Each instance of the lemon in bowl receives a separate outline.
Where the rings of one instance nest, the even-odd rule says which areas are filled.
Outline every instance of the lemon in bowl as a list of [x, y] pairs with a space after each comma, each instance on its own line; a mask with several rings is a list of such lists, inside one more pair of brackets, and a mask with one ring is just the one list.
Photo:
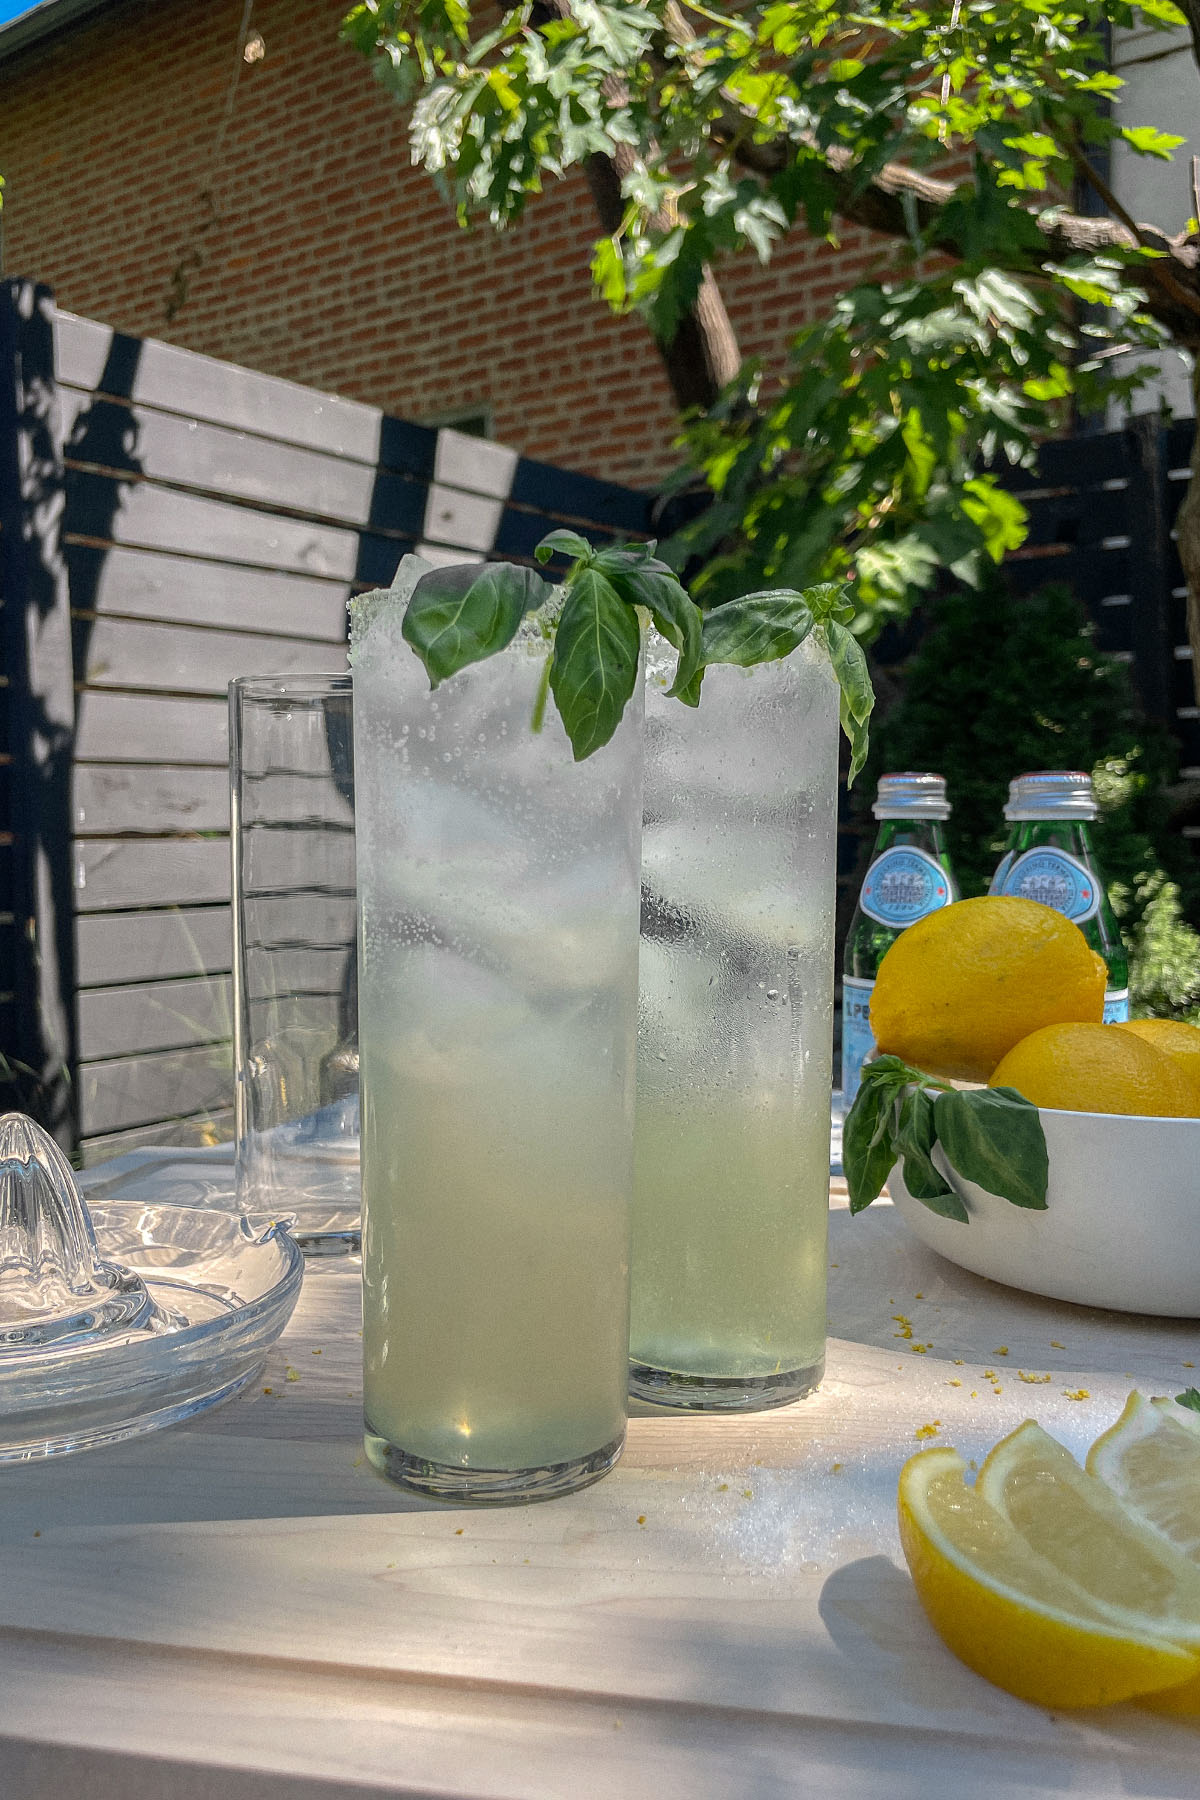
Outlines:
[[1092, 951], [1078, 926], [1046, 905], [1012, 896], [987, 896], [958, 902], [916, 921], [894, 941], [880, 964], [871, 1001], [871, 1028], [879, 1050], [936, 1076], [984, 1083], [1007, 1052], [1036, 1029], [1053, 1023], [1102, 1021], [1107, 973], [1103, 960]]

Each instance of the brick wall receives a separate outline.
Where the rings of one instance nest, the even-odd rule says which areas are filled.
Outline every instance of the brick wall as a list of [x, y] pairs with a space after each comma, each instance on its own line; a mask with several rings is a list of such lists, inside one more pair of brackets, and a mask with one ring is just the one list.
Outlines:
[[[252, 25], [266, 43], [262, 61], [240, 67], [233, 111], [226, 115], [243, 0], [119, 0], [94, 16], [0, 63], [0, 169], [5, 179], [4, 272], [48, 282], [62, 306], [110, 324], [368, 402], [417, 421], [486, 408], [493, 436], [536, 458], [634, 484], [650, 484], [672, 466], [673, 411], [659, 361], [639, 320], [613, 318], [591, 295], [588, 265], [594, 225], [589, 194], [579, 175], [551, 185], [518, 227], [499, 237], [484, 226], [462, 233], [425, 173], [410, 168], [403, 118], [360, 56], [336, 40], [347, 0], [255, 0]], [[879, 265], [880, 241], [851, 230], [837, 251], [796, 238], [765, 270], [751, 257], [718, 271], [743, 352], [778, 359], [789, 333], [827, 307], [839, 288]], [[187, 296], [170, 315], [182, 276]]]

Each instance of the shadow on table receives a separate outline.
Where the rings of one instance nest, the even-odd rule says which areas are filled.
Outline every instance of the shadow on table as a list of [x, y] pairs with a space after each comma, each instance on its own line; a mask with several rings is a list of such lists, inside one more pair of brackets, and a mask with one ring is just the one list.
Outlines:
[[108, 1448], [0, 1469], [0, 1544], [25, 1541], [39, 1532], [148, 1524], [167, 1524], [216, 1519], [227, 1521], [453, 1510], [406, 1493], [373, 1471], [365, 1459], [360, 1435], [323, 1441], [279, 1440], [168, 1430]]

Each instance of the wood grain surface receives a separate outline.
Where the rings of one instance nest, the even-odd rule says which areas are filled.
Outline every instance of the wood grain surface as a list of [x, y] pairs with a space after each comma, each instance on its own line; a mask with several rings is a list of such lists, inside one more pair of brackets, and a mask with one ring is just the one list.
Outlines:
[[373, 1475], [361, 1452], [357, 1260], [312, 1263], [295, 1317], [251, 1392], [193, 1425], [111, 1450], [0, 1472], [0, 1758], [29, 1800], [61, 1795], [86, 1769], [127, 1796], [323, 1799], [362, 1794], [680, 1800], [775, 1800], [775, 1796], [1195, 1795], [1200, 1728], [1126, 1708], [1059, 1716], [1011, 1700], [958, 1665], [924, 1623], [898, 1551], [892, 1508], [901, 1462], [931, 1436], [972, 1456], [1031, 1414], [1077, 1451], [1114, 1419], [1130, 1386], [1173, 1393], [1200, 1351], [1197, 1326], [1074, 1309], [1010, 1293], [961, 1272], [914, 1243], [887, 1203], [852, 1221], [839, 1192], [831, 1216], [829, 1370], [817, 1394], [779, 1412], [727, 1420], [638, 1411], [620, 1467], [587, 1492], [544, 1505], [478, 1511], [421, 1503]]

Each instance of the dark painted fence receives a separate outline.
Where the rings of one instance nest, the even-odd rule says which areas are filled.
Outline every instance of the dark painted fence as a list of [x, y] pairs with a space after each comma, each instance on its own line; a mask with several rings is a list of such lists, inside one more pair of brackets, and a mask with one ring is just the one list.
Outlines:
[[233, 674], [335, 670], [343, 666], [347, 599], [357, 590], [389, 582], [401, 553], [417, 547], [433, 558], [528, 557], [544, 532], [566, 523], [597, 540], [649, 532], [649, 497], [532, 461], [483, 440], [406, 423], [366, 407], [60, 313], [48, 291], [16, 281], [0, 285], [0, 729], [6, 776], [0, 830], [0, 1041], [8, 1103], [29, 1106], [93, 1161], [133, 1143], [194, 1136], [226, 1125], [232, 1096], [226, 684]]

